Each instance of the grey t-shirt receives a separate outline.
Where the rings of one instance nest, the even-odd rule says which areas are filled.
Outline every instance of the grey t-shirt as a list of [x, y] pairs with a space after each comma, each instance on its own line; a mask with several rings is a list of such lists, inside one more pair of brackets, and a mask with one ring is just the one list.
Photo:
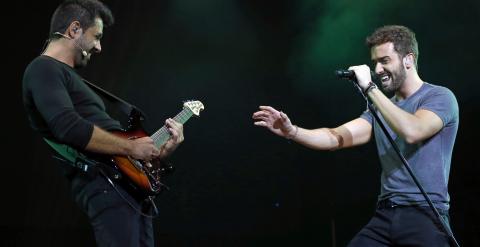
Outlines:
[[[392, 96], [391, 101], [400, 108], [412, 114], [421, 108], [435, 113], [443, 121], [443, 128], [433, 136], [428, 139], [416, 144], [409, 144], [390, 129], [380, 113], [377, 113], [410, 165], [413, 171], [430, 198], [438, 208], [445, 209], [449, 208], [448, 182], [453, 148], [459, 123], [459, 108], [454, 94], [447, 88], [427, 83], [425, 83], [412, 96], [398, 102]], [[381, 180], [381, 190], [378, 200], [389, 199], [400, 205], [427, 205], [426, 201], [408, 173], [376, 121], [368, 110], [360, 116], [372, 125], [382, 169]]]

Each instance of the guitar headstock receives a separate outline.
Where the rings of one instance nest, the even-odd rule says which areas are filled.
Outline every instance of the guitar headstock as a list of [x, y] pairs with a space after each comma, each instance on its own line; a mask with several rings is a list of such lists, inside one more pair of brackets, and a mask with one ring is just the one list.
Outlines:
[[204, 110], [204, 106], [202, 102], [198, 101], [187, 101], [183, 103], [184, 108], [188, 108], [194, 115], [199, 116], [200, 112], [200, 111]]

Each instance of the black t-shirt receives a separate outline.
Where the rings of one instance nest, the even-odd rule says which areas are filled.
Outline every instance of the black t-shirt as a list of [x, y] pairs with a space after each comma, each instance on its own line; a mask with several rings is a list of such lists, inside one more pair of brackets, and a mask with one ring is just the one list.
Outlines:
[[32, 128], [39, 132], [43, 137], [57, 141], [74, 147], [83, 150], [90, 140], [93, 130], [94, 125], [106, 130], [121, 130], [120, 123], [112, 118], [106, 113], [106, 109], [104, 103], [100, 97], [89, 88], [73, 68], [59, 61], [47, 56], [42, 55], [34, 59], [28, 66], [25, 71], [23, 79], [23, 100]]

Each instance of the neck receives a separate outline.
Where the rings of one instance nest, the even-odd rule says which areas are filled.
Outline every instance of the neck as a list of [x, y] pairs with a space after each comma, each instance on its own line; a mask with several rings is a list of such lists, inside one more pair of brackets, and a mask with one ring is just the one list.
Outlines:
[[50, 42], [42, 55], [45, 55], [53, 58], [68, 65], [73, 68], [74, 66], [74, 49], [71, 48], [69, 43], [65, 40], [60, 39], [58, 40], [52, 41]]
[[396, 98], [400, 100], [407, 98], [416, 92], [422, 86], [424, 82], [421, 79], [416, 71], [412, 71], [409, 75], [408, 73], [405, 81], [399, 90], [398, 89], [395, 93]]

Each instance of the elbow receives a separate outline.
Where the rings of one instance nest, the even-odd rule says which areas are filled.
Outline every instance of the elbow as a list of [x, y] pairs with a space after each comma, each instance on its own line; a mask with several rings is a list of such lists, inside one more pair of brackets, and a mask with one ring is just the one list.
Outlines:
[[68, 145], [80, 150], [85, 150], [85, 149], [91, 138], [93, 133], [93, 124], [75, 124], [77, 125], [70, 126], [64, 127], [66, 126], [60, 126], [61, 128], [52, 128], [52, 133], [56, 140], [60, 142]]
[[407, 143], [413, 145], [411, 144], [416, 144], [420, 142], [421, 142], [421, 140], [417, 138], [413, 137], [405, 137], [405, 140]]
[[404, 136], [405, 141], [409, 144], [417, 144], [423, 141], [423, 139], [421, 133], [411, 131], [413, 132], [409, 133], [406, 133]]
[[89, 141], [90, 141], [90, 138], [87, 138], [87, 135], [83, 136], [77, 136], [73, 135], [70, 133], [57, 133], [59, 134], [54, 134], [54, 138], [61, 143], [65, 144], [77, 149], [81, 150], [85, 150]]
[[416, 144], [422, 141], [423, 131], [421, 127], [422, 126], [420, 126], [414, 122], [404, 122], [394, 130], [407, 144]]

